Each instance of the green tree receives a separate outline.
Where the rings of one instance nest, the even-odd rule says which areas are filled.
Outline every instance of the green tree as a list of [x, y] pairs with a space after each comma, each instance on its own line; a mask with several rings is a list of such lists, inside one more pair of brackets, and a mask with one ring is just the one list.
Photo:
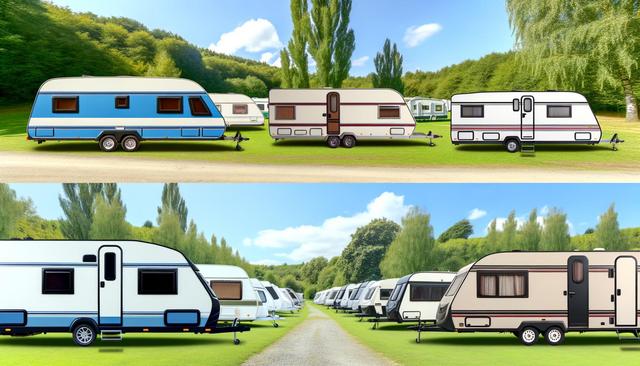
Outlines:
[[312, 7], [310, 12], [311, 18], [308, 40], [309, 44], [308, 49], [316, 63], [316, 75], [319, 86], [324, 87], [341, 87], [343, 81], [347, 78], [351, 65], [351, 57], [355, 48], [355, 38], [353, 30], [349, 28], [349, 21], [352, 4], [350, 0], [312, 0]]
[[550, 251], [566, 251], [572, 249], [570, 248], [571, 238], [569, 232], [569, 227], [567, 221], [567, 215], [556, 209], [552, 209], [545, 219], [540, 241], [540, 249]]
[[61, 221], [61, 231], [67, 239], [78, 240], [86, 240], [90, 238], [90, 232], [93, 220], [94, 208], [94, 203], [97, 196], [102, 194], [102, 184], [63, 184], [63, 195], [59, 195], [59, 202], [65, 216]]
[[510, 22], [521, 50], [519, 56], [529, 64], [535, 73], [547, 75], [553, 87], [573, 88], [582, 87], [588, 75], [595, 75], [596, 83], [603, 89], [608, 86], [623, 89], [625, 100], [627, 121], [638, 121], [638, 108], [635, 88], [638, 80], [639, 70], [638, 56], [640, 52], [640, 18], [638, 14], [640, 3], [636, 0], [621, 0], [617, 1], [603, 0], [582, 1], [546, 0], [533, 1], [527, 0], [507, 0], [506, 4], [509, 14]]
[[153, 62], [157, 52], [157, 47], [155, 38], [152, 35], [145, 31], [139, 30], [128, 34], [126, 41], [127, 48], [126, 53], [135, 61], [148, 65]]
[[17, 227], [18, 222], [24, 214], [24, 204], [16, 197], [16, 193], [6, 184], [0, 183], [0, 238], [4, 239], [8, 239], [12, 237]]
[[281, 67], [280, 66], [281, 72], [281, 88], [293, 88], [294, 86], [292, 66], [290, 64], [290, 59], [288, 51], [284, 49], [280, 51]]
[[131, 231], [129, 223], [125, 219], [126, 213], [126, 209], [119, 200], [107, 201], [103, 196], [99, 195], [95, 200], [93, 218], [90, 229], [89, 236], [91, 239], [114, 240], [123, 240], [131, 238]]
[[156, 55], [154, 59], [153, 63], [148, 69], [146, 74], [147, 76], [164, 77], [181, 77], [182, 72], [176, 65], [174, 61], [166, 50], [160, 50]]
[[293, 26], [292, 35], [287, 47], [281, 51], [281, 56], [282, 68], [284, 87], [299, 88], [309, 88], [309, 75], [308, 64], [307, 47], [310, 28], [310, 21], [307, 0], [291, 0], [290, 5], [290, 9]]
[[533, 209], [529, 215], [527, 222], [523, 225], [519, 232], [521, 247], [524, 250], [533, 251], [537, 251], [539, 248], [540, 239], [541, 235], [541, 227], [538, 221], [537, 210]]
[[485, 237], [485, 245], [489, 250], [494, 251], [499, 250], [499, 246], [500, 234], [497, 229], [497, 220], [492, 220], [487, 229], [487, 234]]
[[473, 227], [469, 220], [464, 219], [457, 222], [450, 227], [442, 233], [438, 238], [438, 242], [443, 243], [448, 241], [452, 239], [459, 239], [461, 238], [466, 239], [473, 234]]
[[183, 251], [183, 247], [184, 231], [181, 226], [181, 218], [175, 211], [166, 210], [159, 214], [158, 226], [154, 232], [153, 238], [153, 242], [159, 244]]
[[519, 248], [517, 241], [517, 221], [515, 211], [511, 211], [503, 225], [503, 228], [499, 240], [499, 246], [500, 250], [511, 250]]
[[376, 69], [376, 73], [374, 73], [372, 78], [373, 86], [377, 88], [389, 88], [394, 89], [401, 93], [404, 93], [403, 69], [403, 57], [399, 52], [395, 43], [394, 43], [392, 47], [390, 39], [386, 39], [382, 51], [377, 53], [374, 62]]
[[627, 250], [626, 245], [620, 231], [618, 220], [618, 215], [615, 209], [615, 205], [611, 204], [607, 211], [600, 216], [595, 230], [595, 234], [597, 239], [597, 245], [602, 248], [613, 251]]
[[266, 84], [260, 79], [254, 76], [250, 75], [245, 78], [234, 78], [226, 79], [225, 82], [229, 84], [231, 91], [238, 93], [247, 95], [253, 97], [264, 97], [268, 96], [268, 90]]
[[303, 279], [307, 282], [315, 285], [318, 281], [318, 277], [320, 273], [328, 264], [328, 260], [323, 257], [317, 257], [310, 260], [303, 265], [301, 269], [301, 274]]
[[380, 266], [383, 274], [385, 278], [402, 276], [410, 273], [432, 269], [436, 264], [436, 259], [432, 253], [435, 246], [435, 240], [433, 236], [433, 229], [430, 223], [430, 215], [422, 212], [416, 208], [412, 208], [402, 220], [402, 228], [390, 246]]
[[183, 233], [186, 229], [188, 213], [188, 209], [186, 203], [181, 195], [179, 187], [177, 183], [164, 183], [161, 199], [162, 206], [158, 208], [158, 216], [159, 214], [158, 222], [160, 225], [160, 220], [164, 212], [172, 212], [176, 214], [179, 219], [181, 230], [182, 228]]

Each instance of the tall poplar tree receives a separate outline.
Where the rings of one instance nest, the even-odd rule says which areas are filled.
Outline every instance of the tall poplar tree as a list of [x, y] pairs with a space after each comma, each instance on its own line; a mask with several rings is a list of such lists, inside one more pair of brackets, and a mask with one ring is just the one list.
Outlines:
[[396, 90], [402, 94], [404, 91], [404, 82], [402, 78], [403, 74], [403, 57], [399, 52], [395, 43], [392, 46], [390, 40], [386, 38], [382, 51], [378, 52], [374, 60], [376, 71], [372, 76], [373, 86], [377, 88], [391, 88]]
[[544, 226], [540, 241], [540, 249], [551, 251], [565, 251], [570, 250], [570, 244], [571, 238], [569, 232], [569, 226], [567, 222], [567, 215], [564, 213], [556, 209], [551, 209], [544, 221]]
[[281, 58], [284, 87], [305, 88], [309, 88], [309, 77], [307, 48], [310, 25], [307, 0], [291, 0], [290, 5], [291, 16], [293, 24], [293, 29], [291, 38], [286, 49], [281, 51]]
[[168, 212], [174, 212], [178, 217], [182, 231], [186, 231], [187, 225], [188, 210], [185, 201], [181, 195], [179, 187], [177, 183], [167, 183], [163, 185], [162, 198], [162, 206], [158, 208], [158, 223], [160, 223], [163, 213]]
[[519, 232], [519, 239], [521, 246], [522, 250], [534, 251], [538, 250], [540, 241], [541, 231], [541, 227], [538, 221], [537, 210], [533, 209], [530, 213], [527, 221], [522, 227]]
[[612, 204], [605, 213], [600, 216], [599, 221], [595, 230], [595, 234], [598, 242], [598, 246], [612, 251], [621, 250], [625, 250], [626, 246], [619, 228], [618, 217], [614, 204]]

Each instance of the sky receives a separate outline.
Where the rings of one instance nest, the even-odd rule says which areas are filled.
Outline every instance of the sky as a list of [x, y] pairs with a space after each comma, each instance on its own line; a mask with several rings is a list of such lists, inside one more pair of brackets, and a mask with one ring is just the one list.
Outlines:
[[[299, 263], [320, 255], [328, 257], [339, 255], [357, 227], [364, 225], [373, 219], [383, 217], [399, 222], [402, 216], [413, 206], [429, 213], [436, 237], [454, 223], [467, 217], [474, 226], [474, 236], [484, 236], [490, 220], [497, 219], [500, 225], [513, 209], [519, 220], [525, 220], [531, 209], [536, 208], [541, 215], [546, 215], [551, 208], [558, 208], [567, 213], [572, 234], [581, 234], [588, 228], [595, 228], [599, 215], [615, 202], [621, 227], [640, 227], [640, 185], [622, 184], [181, 184], [180, 188], [189, 210], [189, 216], [207, 236], [225, 237], [230, 245], [251, 262], [261, 264]], [[155, 221], [163, 184], [121, 184], [122, 196], [127, 208], [127, 220], [135, 225], [141, 225], [147, 220]], [[60, 184], [10, 184], [19, 197], [32, 198], [38, 214], [47, 219], [57, 219], [63, 216], [58, 200], [63, 188]]]
[[[476, 59], [492, 52], [503, 52], [511, 49], [514, 42], [503, 0], [353, 0], [350, 24], [356, 35], [356, 49], [353, 56], [351, 74], [359, 76], [368, 74], [374, 70], [373, 59], [388, 38], [397, 43], [404, 58], [404, 71], [432, 71], [469, 59]], [[57, 5], [68, 6], [71, 10], [82, 12], [89, 11], [102, 16], [124, 16], [140, 21], [151, 29], [158, 28], [178, 34], [193, 44], [220, 52], [263, 61], [278, 66], [279, 51], [289, 40], [292, 28], [289, 10], [289, 0], [135, 0], [52, 0]]]

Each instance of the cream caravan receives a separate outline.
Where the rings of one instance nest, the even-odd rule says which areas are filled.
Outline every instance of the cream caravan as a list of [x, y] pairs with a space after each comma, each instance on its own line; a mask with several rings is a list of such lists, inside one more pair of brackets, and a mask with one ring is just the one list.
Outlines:
[[242, 94], [234, 94], [230, 93], [226, 94], [214, 94], [210, 93], [209, 95], [224, 118], [227, 126], [237, 127], [240, 126], [260, 126], [264, 125], [264, 117], [262, 112], [253, 100], [247, 96]]
[[256, 320], [259, 302], [258, 296], [252, 285], [248, 275], [245, 270], [237, 266], [225, 265], [220, 265], [200, 264], [198, 267], [206, 281], [218, 298], [220, 302], [220, 313], [219, 320], [224, 321], [252, 321]]
[[329, 147], [335, 148], [341, 145], [347, 148], [354, 147], [357, 139], [424, 138], [428, 135], [414, 134], [416, 123], [401, 94], [392, 89], [272, 89], [269, 96], [269, 132], [275, 140], [311, 138], [326, 140]]
[[474, 143], [495, 144], [503, 144], [509, 152], [517, 152], [523, 144], [555, 143], [560, 144], [570, 143], [589, 144], [596, 144], [600, 142], [602, 133], [597, 119], [584, 96], [578, 93], [548, 91], [550, 92], [487, 92], [453, 95], [452, 100], [451, 137], [453, 145]]
[[567, 331], [610, 331], [638, 333], [638, 262], [640, 252], [607, 252], [603, 251], [577, 252], [503, 252], [488, 255], [460, 270], [440, 303], [437, 320], [439, 326], [448, 330], [463, 332], [467, 331], [514, 332], [526, 346], [536, 343], [539, 334], [543, 334], [548, 343], [554, 345], [561, 343]]
[[386, 279], [375, 282], [367, 291], [360, 305], [362, 313], [373, 316], [386, 316], [386, 307], [390, 296], [399, 279], [397, 278], [390, 279]]
[[387, 303], [387, 317], [392, 320], [399, 322], [435, 322], [439, 303], [454, 277], [456, 273], [444, 272], [418, 272], [403, 277], [399, 279]]

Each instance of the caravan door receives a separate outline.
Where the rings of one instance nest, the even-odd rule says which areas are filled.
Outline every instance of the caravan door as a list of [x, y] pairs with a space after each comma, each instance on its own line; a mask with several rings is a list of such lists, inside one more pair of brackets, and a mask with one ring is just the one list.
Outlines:
[[531, 96], [523, 96], [521, 99], [521, 140], [533, 140], [535, 137], [535, 117], [534, 98]]
[[340, 135], [340, 97], [339, 93], [335, 92], [331, 92], [327, 94], [327, 108], [326, 112], [327, 126], [327, 135]]
[[588, 259], [584, 256], [571, 256], [568, 260], [567, 270], [568, 284], [568, 290], [566, 294], [568, 298], [568, 327], [574, 327], [584, 328], [588, 327], [589, 313], [589, 282]]
[[99, 278], [98, 279], [99, 292], [98, 299], [99, 304], [98, 315], [98, 323], [101, 325], [122, 325], [122, 251], [120, 247], [116, 246], [103, 246], [99, 248], [98, 271]]
[[636, 326], [637, 322], [636, 312], [637, 306], [637, 265], [635, 257], [625, 256], [621, 256], [616, 259], [615, 264], [615, 306], [616, 326]]

